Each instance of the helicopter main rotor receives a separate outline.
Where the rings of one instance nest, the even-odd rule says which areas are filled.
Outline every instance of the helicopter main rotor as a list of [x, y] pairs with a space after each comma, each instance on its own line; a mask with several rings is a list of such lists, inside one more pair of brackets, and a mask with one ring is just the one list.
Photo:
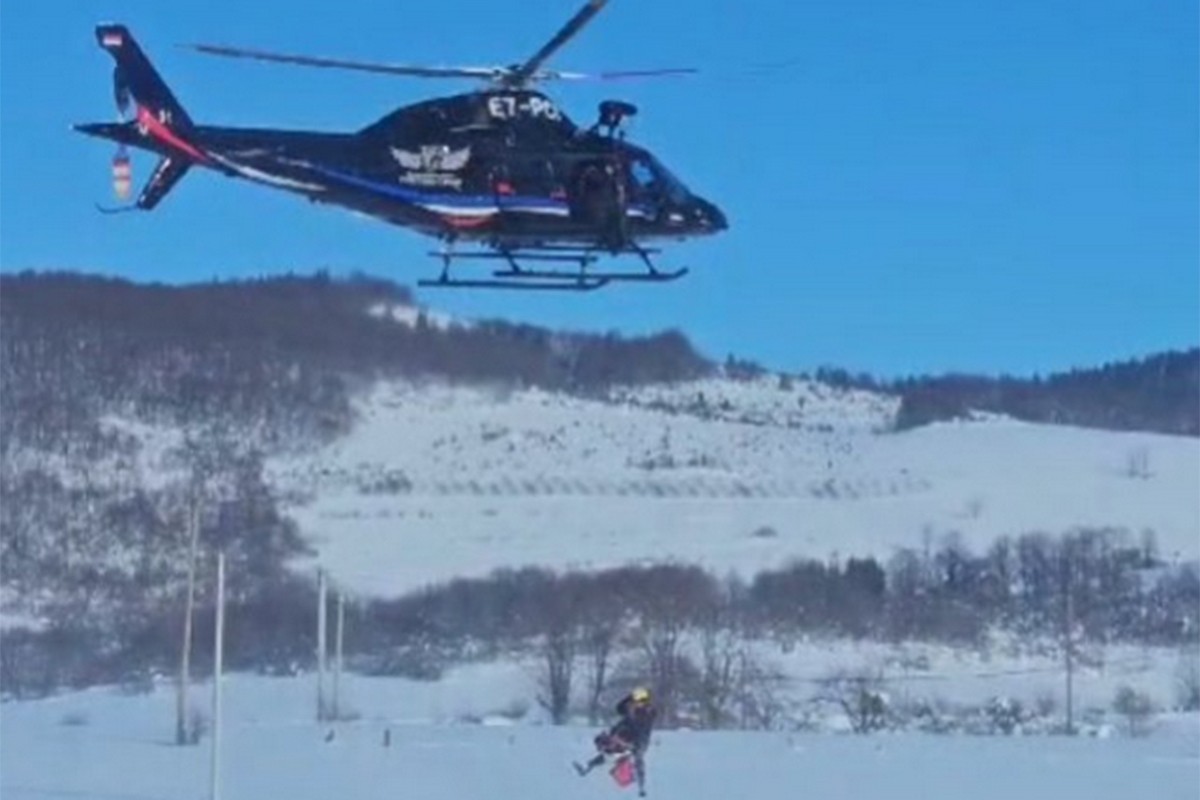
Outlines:
[[587, 0], [584, 6], [569, 20], [535, 53], [523, 63], [510, 66], [427, 66], [395, 64], [279, 53], [270, 51], [211, 44], [193, 44], [184, 46], [204, 54], [324, 68], [332, 68], [401, 76], [432, 78], [464, 78], [479, 79], [499, 87], [513, 89], [525, 88], [535, 83], [556, 80], [605, 80], [690, 74], [698, 71], [693, 68], [670, 68], [580, 73], [543, 69], [542, 65], [591, 21], [604, 7], [609, 0]]

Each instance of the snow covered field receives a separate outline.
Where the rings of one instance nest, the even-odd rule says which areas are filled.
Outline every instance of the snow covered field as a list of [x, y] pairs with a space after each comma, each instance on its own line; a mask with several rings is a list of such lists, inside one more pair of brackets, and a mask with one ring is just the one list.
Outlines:
[[[355, 679], [346, 685], [350, 701], [362, 716], [357, 721], [338, 724], [332, 741], [313, 721], [312, 677], [279, 679], [230, 676], [225, 682], [222, 797], [231, 800], [328, 800], [332, 798], [448, 800], [599, 798], [629, 797], [598, 772], [581, 781], [569, 768], [569, 762], [589, 753], [592, 730], [582, 727], [557, 728], [484, 717], [481, 725], [453, 721], [457, 715], [485, 712], [504, 697], [495, 684], [516, 679], [516, 673], [468, 672], [437, 684]], [[1114, 800], [1195, 798], [1200, 795], [1200, 720], [1194, 715], [1168, 717], [1147, 738], [981, 737], [886, 734], [871, 736], [673, 731], [657, 733], [649, 758], [649, 797], [685, 800], [836, 798], [840, 800], [924, 800], [961, 797], [976, 800]], [[9, 702], [0, 707], [0, 795], [6, 800], [194, 800], [208, 796], [209, 738], [196, 748], [171, 746], [173, 695], [166, 686], [148, 695], [125, 696], [105, 687], [37, 701]], [[194, 695], [198, 703], [207, 704], [207, 686]], [[390, 746], [384, 747], [384, 730], [390, 730]]]
[[460, 575], [482, 575], [497, 567], [604, 568], [632, 562], [670, 559], [749, 574], [795, 558], [873, 554], [885, 560], [896, 548], [935, 546], [951, 531], [979, 553], [999, 536], [1041, 531], [1057, 534], [1081, 525], [1125, 527], [1134, 537], [1153, 529], [1163, 558], [1200, 558], [1200, 441], [1193, 438], [1027, 424], [1001, 418], [940, 424], [902, 433], [885, 433], [895, 409], [894, 399], [799, 381], [785, 387], [774, 377], [747, 383], [719, 380], [617, 393], [607, 403], [533, 391], [504, 392], [430, 384], [384, 383], [359, 403], [361, 421], [348, 437], [308, 457], [276, 460], [271, 467], [277, 485], [308, 500], [290, 508], [336, 581], [348, 589], [387, 596]]
[[[359, 400], [360, 422], [349, 436], [316, 453], [272, 459], [269, 474], [339, 589], [391, 596], [434, 582], [525, 565], [589, 569], [664, 560], [701, 564], [720, 574], [780, 567], [792, 558], [891, 554], [900, 547], [938, 546], [952, 532], [978, 553], [1000, 536], [1089, 525], [1153, 531], [1166, 560], [1200, 558], [1200, 440], [1027, 424], [993, 416], [888, 434], [896, 403], [887, 397], [771, 378], [752, 382], [715, 381], [621, 392], [604, 402], [543, 393], [386, 382]], [[1130, 686], [1162, 709], [1174, 706], [1179, 655], [1175, 650], [1114, 646], [1081, 653], [1073, 676], [1077, 718], [1092, 736], [983, 736], [882, 733], [864, 737], [842, 734], [835, 702], [796, 715], [817, 733], [660, 732], [650, 757], [650, 797], [686, 800], [829, 798], [849, 800], [1200, 798], [1200, 716], [1162, 712], [1148, 738], [1122, 736], [1108, 710], [1118, 687]], [[355, 720], [336, 724], [335, 737], [314, 722], [314, 679], [231, 676], [225, 681], [224, 798], [310, 800], [393, 798], [627, 798], [600, 772], [580, 781], [568, 763], [589, 753], [592, 728], [547, 726], [535, 702], [533, 666], [509, 661], [456, 667], [435, 683], [345, 675], [342, 695]], [[172, 746], [174, 695], [163, 685], [150, 694], [128, 695], [104, 688], [0, 705], [0, 799], [13, 800], [196, 800], [208, 795], [209, 742], [190, 749]], [[1048, 702], [1056, 719], [1064, 704], [1061, 656], [1054, 646], [1002, 638], [976, 650], [919, 644], [809, 640], [760, 645], [760, 656], [785, 675], [792, 708], [812, 704], [824, 680], [837, 671], [882, 673], [890, 707], [924, 703], [980, 707], [992, 698], [1018, 698], [1027, 709]], [[144, 443], [139, 469], [149, 480], [171, 480], [159, 459], [180, 433], [112, 418]], [[207, 686], [191, 702], [207, 712]]]

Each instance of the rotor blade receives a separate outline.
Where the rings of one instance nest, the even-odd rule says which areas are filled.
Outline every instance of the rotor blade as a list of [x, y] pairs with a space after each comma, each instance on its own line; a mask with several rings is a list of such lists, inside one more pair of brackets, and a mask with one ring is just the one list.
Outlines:
[[440, 78], [466, 78], [495, 79], [507, 70], [495, 67], [429, 67], [378, 63], [276, 53], [258, 50], [206, 44], [183, 45], [204, 54], [316, 67], [353, 70], [383, 74]]
[[514, 69], [506, 78], [507, 82], [516, 85], [527, 83], [545, 60], [582, 29], [606, 4], [608, 0], [589, 0], [546, 44], [524, 63]]
[[541, 71], [532, 76], [538, 80], [576, 80], [580, 81], [595, 80], [599, 81], [649, 77], [675, 76], [695, 74], [700, 71], [695, 68], [663, 68], [659, 69], [609, 71], [596, 73], [588, 73], [549, 71]]

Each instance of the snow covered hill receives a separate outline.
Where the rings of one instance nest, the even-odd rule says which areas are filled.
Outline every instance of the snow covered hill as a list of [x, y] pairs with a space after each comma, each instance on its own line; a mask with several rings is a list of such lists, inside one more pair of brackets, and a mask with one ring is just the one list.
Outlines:
[[899, 433], [890, 432], [896, 401], [891, 397], [766, 376], [755, 381], [710, 380], [688, 384], [613, 391], [605, 398], [585, 399], [535, 390], [519, 391], [399, 382], [381, 383], [358, 403], [359, 422], [349, 436], [316, 453], [272, 462], [273, 479], [295, 502], [290, 509], [319, 551], [318, 559], [344, 587], [386, 596], [459, 575], [481, 575], [497, 567], [535, 565], [565, 568], [602, 568], [632, 562], [672, 560], [743, 572], [778, 567], [791, 558], [873, 554], [885, 560], [896, 548], [936, 545], [952, 533], [978, 553], [1000, 536], [1039, 531], [1060, 533], [1078, 526], [1123, 526], [1136, 539], [1151, 530], [1167, 560], [1200, 557], [1200, 439], [1039, 425], [988, 415]]
[[[872, 554], [885, 559], [897, 548], [935, 546], [952, 534], [978, 553], [1000, 536], [1092, 526], [1122, 526], [1136, 540], [1150, 530], [1167, 561], [1200, 558], [1200, 439], [1027, 424], [992, 415], [894, 433], [895, 399], [811, 382], [765, 377], [613, 390], [604, 398], [415, 382], [381, 382], [356, 399], [357, 423], [349, 435], [317, 451], [271, 458], [268, 476], [318, 553], [302, 570], [323, 564], [341, 589], [390, 596], [427, 584], [504, 567], [600, 568], [635, 562], [678, 561], [747, 574], [795, 559]], [[590, 748], [590, 728], [548, 726], [536, 703], [535, 653], [500, 661], [455, 665], [435, 682], [345, 674], [342, 695], [359, 718], [338, 724], [334, 738], [313, 722], [313, 675], [277, 679], [235, 674], [226, 682], [225, 797], [371, 797], [490, 798], [613, 797], [605, 775], [581, 782], [566, 765]], [[866, 737], [805, 733], [664, 731], [655, 737], [650, 797], [727, 800], [731, 793], [764, 800], [808, 794], [846, 798], [1058, 798], [1195, 797], [1200, 736], [1195, 713], [1162, 712], [1149, 738], [927, 736], [906, 731]], [[106, 688], [5, 704], [0, 719], [0, 795], [21, 800], [52, 797], [194, 798], [207, 791], [208, 748], [168, 747], [173, 697], [162, 684], [150, 694], [127, 696]], [[1025, 708], [1057, 704], [1042, 720], [1059, 716], [1063, 676], [1059, 649], [1001, 635], [970, 649], [915, 642], [784, 639], [756, 642], [765, 660], [780, 670], [797, 713], [787, 725], [836, 731], [837, 704], [826, 698], [817, 719], [806, 716], [831, 674], [874, 669], [886, 678], [890, 706], [981, 709], [992, 700], [1017, 697]], [[1179, 666], [1193, 663], [1175, 649], [1087, 643], [1073, 673], [1076, 712], [1093, 734], [1114, 732], [1103, 714], [1122, 685], [1144, 692], [1159, 710], [1175, 707]], [[175, 477], [165, 457], [183, 432], [112, 414], [102, 424], [140, 442], [130, 481], [163, 484]], [[42, 462], [77, 480], [66, 459]]]

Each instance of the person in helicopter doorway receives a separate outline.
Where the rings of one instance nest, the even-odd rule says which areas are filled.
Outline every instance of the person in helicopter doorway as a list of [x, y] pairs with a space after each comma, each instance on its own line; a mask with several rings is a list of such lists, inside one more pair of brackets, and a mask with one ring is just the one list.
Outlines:
[[657, 710], [652, 704], [649, 690], [639, 686], [620, 700], [615, 708], [619, 718], [610, 729], [597, 735], [594, 740], [598, 753], [584, 765], [574, 764], [576, 771], [582, 776], [604, 763], [608, 756], [632, 758], [640, 796], [645, 797], [645, 753], [649, 745]]

